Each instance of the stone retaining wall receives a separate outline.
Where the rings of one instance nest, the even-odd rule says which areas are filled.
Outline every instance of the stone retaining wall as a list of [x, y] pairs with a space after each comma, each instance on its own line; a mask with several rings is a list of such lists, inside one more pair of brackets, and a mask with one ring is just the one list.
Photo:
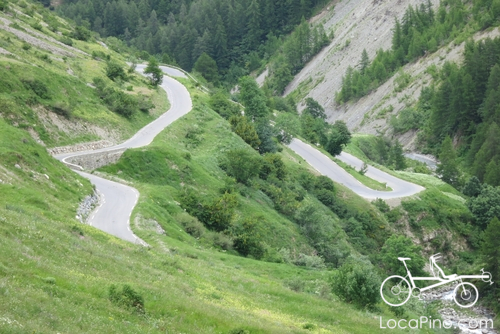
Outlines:
[[115, 150], [103, 152], [90, 153], [80, 156], [68, 157], [65, 162], [73, 165], [68, 165], [71, 169], [81, 170], [76, 166], [81, 166], [85, 170], [92, 170], [111, 164], [116, 163], [126, 149], [123, 148]]

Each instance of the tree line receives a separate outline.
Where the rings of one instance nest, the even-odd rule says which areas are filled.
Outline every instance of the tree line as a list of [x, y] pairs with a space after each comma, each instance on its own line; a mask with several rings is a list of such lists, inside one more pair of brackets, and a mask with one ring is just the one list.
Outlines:
[[85, 26], [97, 32], [102, 36], [114, 36], [126, 41], [129, 45], [152, 54], [164, 54], [167, 60], [174, 61], [184, 69], [190, 71], [200, 56], [205, 53], [214, 59], [221, 72], [235, 81], [249, 70], [253, 70], [256, 62], [260, 67], [260, 60], [274, 53], [277, 41], [279, 37], [292, 31], [301, 21], [302, 17], [309, 18], [315, 7], [324, 4], [327, 0], [280, 0], [276, 1], [254, 0], [250, 1], [236, 0], [136, 0], [127, 1], [69, 0], [56, 9], [65, 16], [74, 19], [77, 24]]

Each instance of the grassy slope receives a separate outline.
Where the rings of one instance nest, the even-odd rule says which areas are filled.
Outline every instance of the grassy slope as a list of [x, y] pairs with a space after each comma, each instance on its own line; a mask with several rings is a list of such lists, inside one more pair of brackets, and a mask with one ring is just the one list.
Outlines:
[[[12, 36], [3, 35], [1, 46], [21, 57], [0, 56], [2, 76], [9, 79], [15, 89], [13, 95], [6, 91], [12, 87], [3, 86], [0, 96], [10, 109], [2, 108], [4, 119], [0, 121], [0, 165], [0, 236], [0, 333], [100, 332], [104, 333], [225, 332], [237, 328], [247, 328], [252, 333], [268, 332], [279, 333], [309, 332], [304, 327], [314, 328], [313, 332], [352, 333], [380, 333], [377, 315], [355, 309], [338, 301], [330, 294], [327, 284], [329, 271], [309, 270], [289, 265], [261, 262], [209, 249], [182, 231], [175, 221], [175, 214], [181, 210], [173, 199], [181, 186], [182, 178], [135, 182], [141, 193], [140, 203], [134, 213], [137, 223], [136, 231], [154, 247], [148, 249], [129, 244], [73, 220], [78, 203], [92, 190], [90, 184], [47, 155], [45, 149], [34, 142], [24, 129], [35, 124], [34, 128], [48, 145], [53, 146], [97, 138], [57, 132], [44, 134], [36, 113], [24, 106], [24, 101], [32, 96], [16, 80], [28, 75], [46, 82], [53, 97], [44, 103], [76, 101], [72, 116], [80, 122], [121, 129], [121, 136], [125, 137], [150, 120], [146, 115], [130, 121], [105, 111], [86, 85], [96, 73], [102, 75], [104, 64], [87, 58], [68, 59], [68, 63], [77, 76], [73, 77], [66, 73], [67, 65], [54, 59], [50, 64], [36, 56], [34, 48], [24, 51], [21, 43]], [[216, 155], [221, 148], [236, 147], [244, 145], [229, 129], [226, 123], [213, 112], [200, 108], [162, 133], [148, 150], [168, 158], [169, 170], [187, 167], [194, 181], [204, 185], [199, 190], [213, 195], [223, 183], [222, 175], [217, 166]], [[272, 223], [265, 226], [268, 242], [289, 247], [296, 243], [306, 252], [308, 246], [297, 232], [297, 227], [273, 210], [266, 196], [251, 189], [238, 209], [240, 215], [259, 214]], [[145, 298], [145, 315], [137, 314], [114, 305], [107, 299], [110, 284], [129, 284]], [[185, 133], [197, 124], [210, 124], [209, 129], [199, 134], [200, 143], [185, 142]], [[160, 235], [140, 221], [144, 218], [157, 218], [167, 235]], [[76, 42], [78, 46], [88, 52], [96, 49], [119, 56], [95, 44]], [[367, 203], [345, 190], [340, 191], [345, 201], [355, 200], [359, 208]], [[134, 79], [134, 91], [146, 88], [142, 79]], [[292, 158], [286, 160], [287, 166], [296, 169], [302, 168], [292, 162]], [[185, 151], [192, 151], [191, 162], [186, 158]], [[44, 70], [35, 70], [31, 64], [42, 66]], [[298, 284], [302, 293], [291, 290]], [[284, 156], [292, 156], [291, 152], [285, 151]], [[157, 100], [165, 102], [160, 93]]]
[[[161, 224], [168, 227], [167, 236], [147, 236], [153, 248], [147, 249], [124, 242], [85, 225], [80, 224], [72, 218], [78, 203], [91, 189], [89, 183], [54, 160], [22, 130], [10, 126], [0, 119], [0, 140], [7, 144], [1, 147], [2, 180], [11, 184], [1, 184], [0, 229], [1, 240], [0, 253], [0, 332], [5, 333], [99, 332], [104, 333], [225, 332], [237, 328], [247, 328], [252, 333], [292, 333], [309, 332], [302, 328], [307, 324], [318, 332], [330, 333], [381, 333], [376, 316], [338, 302], [329, 293], [325, 283], [329, 275], [327, 271], [312, 271], [284, 264], [266, 263], [218, 252], [180, 241], [171, 230], [175, 228], [172, 222]], [[145, 315], [137, 314], [114, 305], [108, 299], [108, 288], [112, 283], [130, 285], [145, 298]], [[157, 146], [187, 124], [182, 119], [160, 135], [153, 145]], [[136, 213], [146, 211], [148, 190], [145, 186]], [[293, 280], [304, 282], [304, 292], [295, 292], [288, 287]], [[155, 189], [166, 193], [167, 189]]]
[[[61, 57], [24, 42], [11, 33], [0, 29], [0, 46], [15, 55], [0, 55], [0, 98], [1, 114], [11, 124], [26, 128], [33, 128], [43, 142], [49, 147], [66, 145], [86, 141], [105, 139], [103, 133], [110, 133], [118, 140], [128, 138], [140, 128], [151, 121], [167, 108], [168, 102], [163, 91], [156, 91], [149, 89], [146, 80], [138, 74], [131, 75], [128, 82], [115, 84], [105, 76], [105, 61], [94, 59], [90, 56], [75, 53], [76, 57]], [[148, 114], [137, 112], [132, 119], [127, 119], [106, 109], [93, 90], [87, 83], [91, 83], [94, 77], [103, 77], [109, 85], [123, 88], [131, 85], [133, 89], [132, 94], [141, 93], [152, 98], [159, 108]], [[57, 116], [65, 123], [71, 123], [72, 128], [64, 130], [53, 124], [42, 121], [46, 110], [55, 105], [64, 106], [71, 111], [70, 122], [66, 122], [62, 116]], [[73, 40], [73, 45], [90, 55], [94, 51], [105, 53], [126, 67], [123, 56], [94, 42], [85, 42]], [[32, 18], [20, 15], [15, 18], [0, 11], [0, 16], [14, 22], [22, 29], [30, 29], [29, 23], [39, 20], [43, 23], [43, 17], [39, 14], [49, 11], [35, 6], [36, 11]], [[25, 87], [20, 80], [36, 80], [44, 83], [48, 89], [48, 98], [41, 98]], [[47, 28], [42, 28], [42, 32], [48, 36], [58, 39], [61, 37]], [[61, 20], [59, 31], [67, 32], [71, 27]], [[11, 4], [11, 7], [20, 10], [28, 10]], [[95, 132], [93, 126], [98, 126], [102, 131]], [[63, 48], [51, 42], [46, 43]]]
[[[360, 148], [357, 138], [361, 137], [365, 140], [375, 139], [375, 136], [367, 135], [360, 135], [354, 137], [352, 141], [345, 150], [356, 156], [362, 160], [388, 173], [404, 180], [424, 186], [426, 190], [410, 198], [403, 199], [402, 203], [402, 207], [409, 216], [410, 224], [415, 234], [421, 237], [434, 231], [447, 232], [444, 234], [452, 233], [445, 237], [441, 232], [432, 244], [433, 250], [447, 252], [452, 251], [456, 248], [461, 249], [463, 246], [463, 238], [467, 238], [471, 234], [472, 228], [471, 223], [471, 215], [465, 204], [466, 200], [462, 194], [450, 185], [442, 181], [433, 175], [417, 173], [406, 171], [395, 171], [371, 161]], [[454, 244], [451, 249], [447, 248], [452, 242], [458, 241], [459, 244]]]

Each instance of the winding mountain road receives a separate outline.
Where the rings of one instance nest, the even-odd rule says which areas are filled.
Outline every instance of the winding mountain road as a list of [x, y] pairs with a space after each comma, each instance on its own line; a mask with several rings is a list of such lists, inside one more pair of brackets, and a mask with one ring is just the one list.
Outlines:
[[[372, 166], [369, 166], [365, 175], [375, 180], [386, 184], [393, 191], [378, 191], [367, 187], [357, 180], [351, 175], [328, 157], [316, 149], [298, 139], [294, 138], [288, 146], [305, 160], [319, 172], [335, 181], [344, 185], [361, 197], [372, 200], [377, 198], [386, 199], [405, 197], [413, 195], [425, 189], [420, 186], [400, 179], [395, 177]], [[361, 169], [363, 161], [343, 151], [337, 158], [354, 168]]]
[[[77, 172], [91, 181], [95, 186], [101, 197], [101, 202], [99, 206], [92, 214], [88, 222], [92, 226], [127, 241], [144, 244], [130, 229], [130, 217], [139, 197], [139, 192], [134, 188], [118, 183], [81, 171]], [[189, 112], [192, 108], [192, 102], [188, 90], [176, 80], [164, 75], [162, 84], [160, 87], [166, 91], [171, 106], [169, 110], [158, 118], [138, 131], [133, 137], [122, 143], [114, 146], [101, 149], [54, 155], [59, 160], [71, 166], [66, 160], [73, 157], [82, 156], [98, 153], [148, 146], [158, 134], [166, 127], [176, 120]], [[180, 77], [185, 77], [184, 73], [176, 69], [161, 66], [160, 68], [167, 74]], [[137, 65], [136, 70], [143, 73], [145, 65]]]
[[[130, 139], [120, 144], [110, 147], [95, 150], [61, 154], [54, 157], [77, 170], [76, 172], [90, 180], [95, 186], [101, 197], [100, 205], [92, 214], [88, 222], [91, 225], [117, 237], [131, 242], [145, 244], [130, 230], [130, 217], [139, 197], [139, 192], [134, 188], [118, 183], [84, 172], [82, 168], [65, 161], [69, 158], [119, 150], [148, 146], [160, 132], [174, 121], [186, 114], [192, 109], [192, 102], [188, 90], [176, 80], [168, 76], [164, 76], [161, 88], [165, 90], [171, 105], [170, 109], [154, 121], [141, 129]], [[386, 199], [409, 196], [422, 191], [423, 187], [401, 180], [382, 171], [370, 166], [367, 171], [366, 175], [380, 182], [385, 183], [394, 190], [385, 192], [371, 189], [363, 185], [334, 162], [316, 149], [298, 139], [293, 139], [289, 146], [293, 150], [303, 158], [312, 166], [322, 174], [327, 176], [336, 182], [343, 184], [360, 196], [369, 199], [381, 198]], [[343, 161], [357, 168], [361, 168], [363, 162], [353, 156], [343, 152], [339, 157]], [[180, 77], [186, 77], [184, 73], [178, 69], [161, 66], [160, 68], [168, 75]], [[138, 65], [137, 70], [142, 73], [146, 65]]]

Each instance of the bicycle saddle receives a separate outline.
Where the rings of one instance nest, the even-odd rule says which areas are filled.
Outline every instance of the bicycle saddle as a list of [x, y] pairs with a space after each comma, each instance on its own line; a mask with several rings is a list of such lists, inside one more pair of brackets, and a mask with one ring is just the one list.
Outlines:
[[411, 258], [408, 258], [398, 257], [398, 260], [403, 261], [407, 260], [411, 260]]

